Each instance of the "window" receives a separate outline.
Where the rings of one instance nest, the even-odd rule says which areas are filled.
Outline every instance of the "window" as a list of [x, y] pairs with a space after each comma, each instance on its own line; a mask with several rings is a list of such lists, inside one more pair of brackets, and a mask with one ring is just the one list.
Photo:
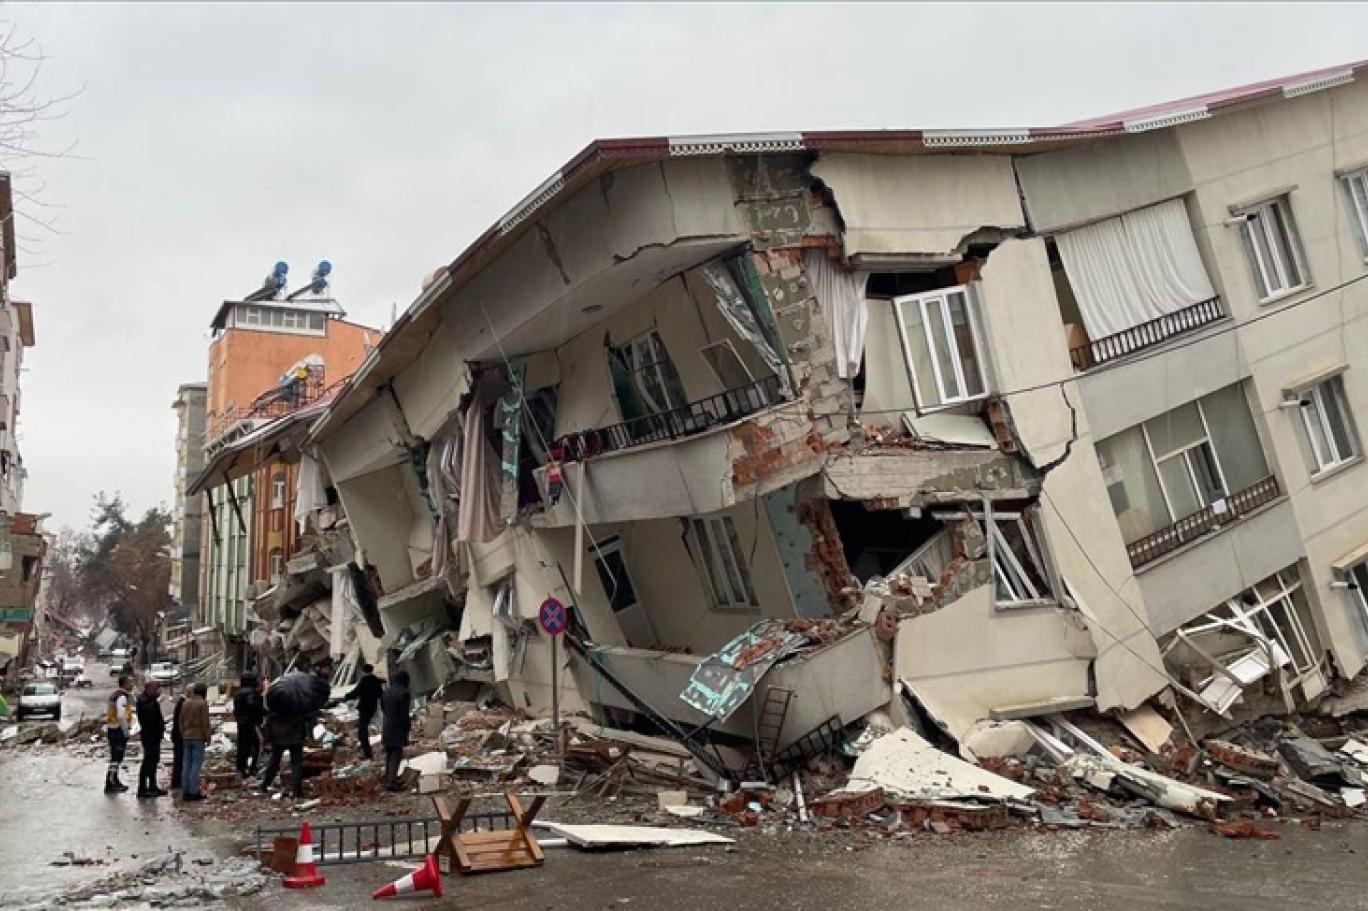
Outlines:
[[1309, 282], [1291, 210], [1289, 197], [1285, 195], [1244, 211], [1242, 229], [1261, 302], [1273, 301], [1303, 287]]
[[244, 325], [261, 325], [263, 322], [261, 308], [249, 306], [244, 308], [242, 313]]
[[592, 549], [598, 574], [610, 605], [615, 612], [624, 611], [636, 605], [638, 601], [623, 558], [621, 537], [614, 536], [601, 542], [598, 547]]
[[1361, 618], [1368, 624], [1368, 562], [1359, 562], [1347, 570], [1345, 581], [1349, 584], [1351, 599], [1360, 611]]
[[514, 576], [510, 573], [489, 587], [493, 602], [492, 615], [504, 628], [511, 630], [517, 630], [519, 626], [518, 617], [516, 609]]
[[1341, 377], [1337, 376], [1304, 390], [1299, 396], [1301, 415], [1306, 432], [1315, 469], [1312, 474], [1318, 474], [1345, 463], [1359, 455], [1357, 436], [1345, 395]]
[[1169, 513], [1175, 520], [1192, 514], [1223, 499], [1226, 493], [1226, 485], [1212, 443], [1204, 412], [1200, 402], [1194, 402], [1169, 412], [1144, 424], [1144, 433]]
[[688, 403], [678, 373], [657, 330], [651, 330], [610, 351], [610, 366], [613, 382], [625, 420], [662, 413], [683, 407]]
[[308, 327], [312, 330], [321, 332], [325, 330], [325, 315], [321, 313], [311, 313], [308, 317]]
[[747, 608], [757, 604], [750, 576], [733, 521], [730, 517], [691, 519], [693, 534], [700, 556], [708, 589], [716, 606], [722, 608]]
[[996, 581], [996, 606], [1001, 607], [1024, 607], [1056, 603], [1053, 567], [1038, 526], [1038, 517], [1033, 509], [1017, 513], [994, 513], [992, 523], [984, 521], [982, 515], [977, 516], [983, 524], [985, 533], [991, 537], [994, 576]]
[[917, 403], [923, 407], [945, 406], [982, 398], [987, 392], [980, 354], [980, 331], [966, 286], [895, 298], [894, 304], [908, 369]]
[[1368, 167], [1342, 176], [1341, 181], [1345, 191], [1352, 221], [1359, 243], [1361, 253], [1368, 259]]
[[283, 551], [279, 548], [274, 548], [270, 550], [268, 558], [269, 568], [269, 578], [273, 581], [279, 580], [284, 574], [284, 560]]
[[724, 391], [749, 386], [754, 382], [754, 378], [736, 351], [730, 340], [724, 340], [700, 347], [700, 353], [716, 375]]
[[286, 478], [284, 472], [277, 472], [272, 476], [271, 483], [271, 509], [281, 509], [285, 507], [286, 503]]

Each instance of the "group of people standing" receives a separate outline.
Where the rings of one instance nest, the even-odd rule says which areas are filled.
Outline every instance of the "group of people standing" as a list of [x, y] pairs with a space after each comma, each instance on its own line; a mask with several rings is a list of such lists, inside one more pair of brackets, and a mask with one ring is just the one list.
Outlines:
[[[157, 771], [161, 762], [161, 748], [168, 729], [161, 706], [160, 683], [147, 679], [141, 692], [134, 701], [132, 677], [121, 675], [108, 701], [106, 713], [106, 732], [111, 752], [104, 787], [105, 793], [120, 793], [128, 790], [119, 777], [133, 720], [137, 718], [142, 752], [136, 796], [140, 799], [150, 799], [164, 796], [171, 792], [157, 785]], [[183, 801], [204, 800], [199, 785], [206, 745], [211, 735], [205, 683], [197, 683], [174, 704], [171, 732], [173, 763], [171, 790], [180, 789]]]
[[[281, 717], [269, 711], [259, 677], [244, 673], [233, 699], [233, 716], [237, 726], [236, 770], [244, 782], [258, 774], [263, 738], [271, 747], [270, 757], [261, 773], [261, 790], [269, 790], [279, 772], [286, 752], [290, 755], [292, 796], [302, 798], [304, 771], [303, 750], [316, 716]], [[105, 782], [105, 794], [128, 791], [119, 777], [134, 717], [139, 723], [142, 752], [137, 795], [141, 800], [164, 796], [171, 792], [160, 788], [156, 781], [167, 725], [162, 712], [160, 683], [148, 679], [134, 702], [132, 677], [123, 675], [108, 702], [105, 725], [111, 754]], [[364, 759], [374, 758], [369, 733], [377, 712], [383, 712], [382, 743], [386, 754], [385, 785], [391, 790], [402, 790], [397, 774], [411, 730], [409, 675], [399, 670], [388, 685], [374, 674], [373, 666], [365, 664], [359, 681], [344, 698], [357, 701], [359, 750]], [[207, 742], [211, 735], [206, 684], [198, 681], [174, 702], [170, 734], [173, 751], [171, 790], [180, 789], [183, 802], [204, 800], [200, 784]], [[331, 664], [320, 664], [312, 672], [326, 680], [331, 676]]]

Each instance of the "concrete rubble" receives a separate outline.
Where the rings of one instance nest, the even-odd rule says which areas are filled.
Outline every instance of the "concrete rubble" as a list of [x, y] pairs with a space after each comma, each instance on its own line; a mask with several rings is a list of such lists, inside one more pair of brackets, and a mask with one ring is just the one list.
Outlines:
[[142, 907], [189, 908], [255, 894], [268, 884], [270, 878], [253, 862], [243, 858], [232, 858], [222, 862], [198, 860], [194, 863], [186, 863], [181, 853], [171, 853], [146, 862], [135, 869], [113, 873], [89, 883], [56, 890], [35, 889], [0, 893], [0, 906], [17, 911], [34, 911], [56, 907], [82, 909], [138, 906]]

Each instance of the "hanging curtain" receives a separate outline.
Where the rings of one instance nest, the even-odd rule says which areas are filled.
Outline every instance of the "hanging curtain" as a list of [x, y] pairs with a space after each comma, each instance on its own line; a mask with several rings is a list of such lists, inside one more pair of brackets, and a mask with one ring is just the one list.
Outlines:
[[835, 347], [838, 377], [847, 379], [857, 374], [863, 357], [868, 316], [865, 290], [868, 279], [868, 272], [849, 272], [838, 270], [824, 250], [809, 250], [804, 253], [804, 267], [821, 307]]
[[299, 533], [303, 534], [310, 518], [314, 513], [326, 506], [326, 495], [319, 463], [313, 455], [308, 452], [303, 452], [300, 459], [296, 482], [296, 495], [293, 517], [297, 524]]
[[1201, 260], [1182, 199], [1175, 199], [1055, 236], [1056, 243], [1090, 339], [1098, 340], [1216, 296]]
[[502, 526], [499, 508], [501, 486], [500, 459], [485, 434], [484, 409], [485, 405], [484, 384], [480, 383], [466, 411], [460, 481], [460, 493], [457, 538], [466, 541], [488, 541], [496, 535]]

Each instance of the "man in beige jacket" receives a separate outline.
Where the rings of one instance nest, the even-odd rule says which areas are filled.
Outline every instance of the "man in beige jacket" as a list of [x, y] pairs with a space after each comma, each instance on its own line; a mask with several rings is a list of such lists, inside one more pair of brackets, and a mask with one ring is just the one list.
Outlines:
[[200, 776], [205, 756], [205, 749], [211, 733], [208, 708], [206, 699], [207, 685], [202, 682], [196, 682], [181, 708], [181, 733], [184, 745], [184, 765], [182, 783], [182, 800], [188, 802], [204, 800], [204, 796], [200, 790]]

